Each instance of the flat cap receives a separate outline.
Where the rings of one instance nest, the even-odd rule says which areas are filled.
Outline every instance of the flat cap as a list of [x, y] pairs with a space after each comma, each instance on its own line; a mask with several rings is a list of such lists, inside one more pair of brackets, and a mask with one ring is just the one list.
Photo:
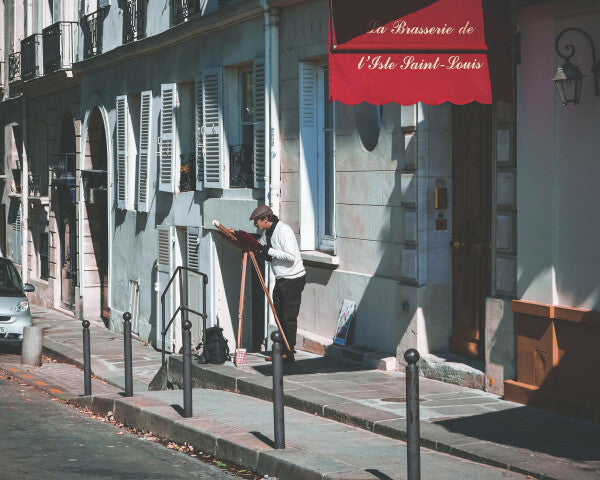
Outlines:
[[264, 216], [272, 215], [273, 213], [272, 209], [269, 206], [265, 205], [260, 205], [254, 210], [249, 218], [249, 220], [254, 220], [258, 218], [260, 218]]

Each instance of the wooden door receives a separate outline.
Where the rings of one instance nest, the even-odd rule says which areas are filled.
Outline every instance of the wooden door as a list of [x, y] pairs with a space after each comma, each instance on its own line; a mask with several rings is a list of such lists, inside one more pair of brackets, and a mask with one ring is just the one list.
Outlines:
[[492, 155], [492, 107], [474, 103], [466, 106], [455, 106], [453, 112], [453, 238], [451, 245], [453, 256], [453, 331], [450, 341], [451, 352], [474, 358], [482, 358], [485, 320], [485, 299], [491, 293], [491, 209], [492, 187], [491, 177]]

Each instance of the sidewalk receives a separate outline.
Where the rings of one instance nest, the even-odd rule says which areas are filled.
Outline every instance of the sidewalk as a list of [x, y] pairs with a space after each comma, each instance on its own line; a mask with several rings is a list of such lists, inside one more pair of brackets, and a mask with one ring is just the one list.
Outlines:
[[[421, 378], [421, 433], [424, 446], [456, 456], [541, 478], [554, 479], [600, 479], [600, 427], [580, 422], [539, 410], [504, 401], [491, 394]], [[388, 374], [337, 362], [300, 352], [296, 364], [285, 366], [285, 404], [295, 408], [286, 410], [286, 436], [290, 446], [303, 437], [302, 422], [324, 422], [319, 429], [312, 428], [309, 437], [318, 445], [315, 432], [341, 431], [340, 444], [349, 449], [351, 435], [357, 434], [358, 445], [361, 438], [373, 438], [373, 442], [390, 442], [388, 448], [403, 449], [405, 444], [395, 439], [405, 439], [404, 374], [396, 372]], [[228, 428], [246, 428], [246, 434], [253, 431], [270, 438], [272, 434], [272, 413], [270, 404], [250, 397], [270, 399], [271, 365], [258, 355], [248, 355], [248, 365], [238, 368], [229, 363], [221, 366], [194, 365], [194, 382], [199, 386], [242, 393], [246, 395], [194, 389], [194, 421], [209, 414], [207, 409], [218, 408], [211, 415]], [[46, 326], [44, 344], [47, 351], [70, 363], [81, 364], [81, 322], [52, 311], [48, 311], [35, 307], [35, 324]], [[93, 324], [90, 329], [92, 349], [92, 371], [99, 377], [123, 389], [123, 338]], [[147, 392], [147, 386], [160, 366], [160, 352], [134, 341], [133, 351], [136, 398], [163, 402], [167, 405], [182, 404], [182, 392]], [[323, 433], [323, 444], [317, 451], [321, 456], [332, 455], [331, 462], [344, 457], [344, 452], [338, 451], [336, 434]], [[442, 465], [446, 458], [458, 465], [477, 465], [427, 450], [421, 462]], [[358, 456], [368, 463], [374, 468], [391, 458], [405, 460], [397, 450], [394, 455]], [[170, 364], [171, 380], [177, 383], [181, 362], [173, 356]], [[83, 381], [78, 370], [71, 368], [72, 376], [79, 377], [80, 387], [73, 387], [74, 396], [83, 392]], [[259, 431], [253, 415], [254, 410], [264, 412], [263, 424]], [[471, 478], [450, 469], [454, 476], [443, 477], [428, 475], [422, 478]], [[117, 396], [107, 401], [131, 403], [135, 401]], [[397, 473], [388, 477], [373, 475], [364, 478], [404, 478]], [[494, 475], [495, 468], [472, 478]], [[270, 449], [262, 443], [271, 455], [288, 455]], [[227, 423], [232, 411], [236, 412], [233, 425]], [[312, 450], [301, 442], [298, 447], [305, 452]], [[405, 472], [405, 466], [395, 463], [398, 472]], [[348, 449], [351, 458], [359, 454]], [[181, 423], [181, 418], [176, 415], [172, 420]], [[296, 427], [290, 418], [299, 419]], [[364, 429], [358, 431], [347, 423]], [[246, 439], [238, 447], [245, 448]]]

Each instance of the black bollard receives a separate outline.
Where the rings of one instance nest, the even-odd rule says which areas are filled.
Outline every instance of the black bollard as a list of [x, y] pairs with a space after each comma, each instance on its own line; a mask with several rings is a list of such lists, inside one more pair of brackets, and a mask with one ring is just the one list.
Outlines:
[[89, 330], [90, 322], [86, 320], [82, 321], [83, 331], [83, 352], [84, 374], [84, 395], [92, 395], [91, 376], [91, 364], [90, 341], [90, 334]]
[[274, 420], [274, 427], [275, 449], [285, 449], [285, 432], [284, 417], [283, 394], [283, 370], [282, 347], [282, 334], [277, 330], [271, 333], [271, 338], [273, 342], [272, 351], [273, 377], [273, 398]]
[[191, 332], [192, 322], [188, 320], [183, 320], [182, 325], [183, 331], [182, 335], [183, 345], [183, 380], [184, 400], [183, 417], [188, 418], [192, 417], [192, 374], [191, 351]]
[[406, 372], [406, 407], [407, 429], [407, 466], [408, 480], [420, 480], [420, 426], [419, 403], [419, 376], [417, 363], [420, 357], [418, 351], [414, 349], [410, 349], [405, 352], [404, 357], [407, 363]]
[[132, 363], [132, 350], [131, 327], [131, 315], [128, 311], [123, 314], [124, 326], [124, 356], [125, 378], [125, 397], [133, 397], [133, 386]]

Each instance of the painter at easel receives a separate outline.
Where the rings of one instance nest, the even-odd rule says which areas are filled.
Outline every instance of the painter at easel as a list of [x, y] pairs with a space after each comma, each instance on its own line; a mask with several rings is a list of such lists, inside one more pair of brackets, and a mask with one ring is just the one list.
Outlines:
[[270, 263], [276, 280], [273, 292], [273, 301], [277, 315], [281, 323], [282, 328], [290, 346], [290, 351], [285, 352], [284, 359], [289, 362], [293, 362], [294, 358], [297, 328], [297, 319], [301, 303], [301, 295], [306, 283], [305, 271], [297, 241], [291, 227], [283, 222], [272, 212], [271, 208], [265, 205], [261, 205], [252, 212], [250, 218], [258, 229], [264, 232], [260, 240], [263, 252]]

